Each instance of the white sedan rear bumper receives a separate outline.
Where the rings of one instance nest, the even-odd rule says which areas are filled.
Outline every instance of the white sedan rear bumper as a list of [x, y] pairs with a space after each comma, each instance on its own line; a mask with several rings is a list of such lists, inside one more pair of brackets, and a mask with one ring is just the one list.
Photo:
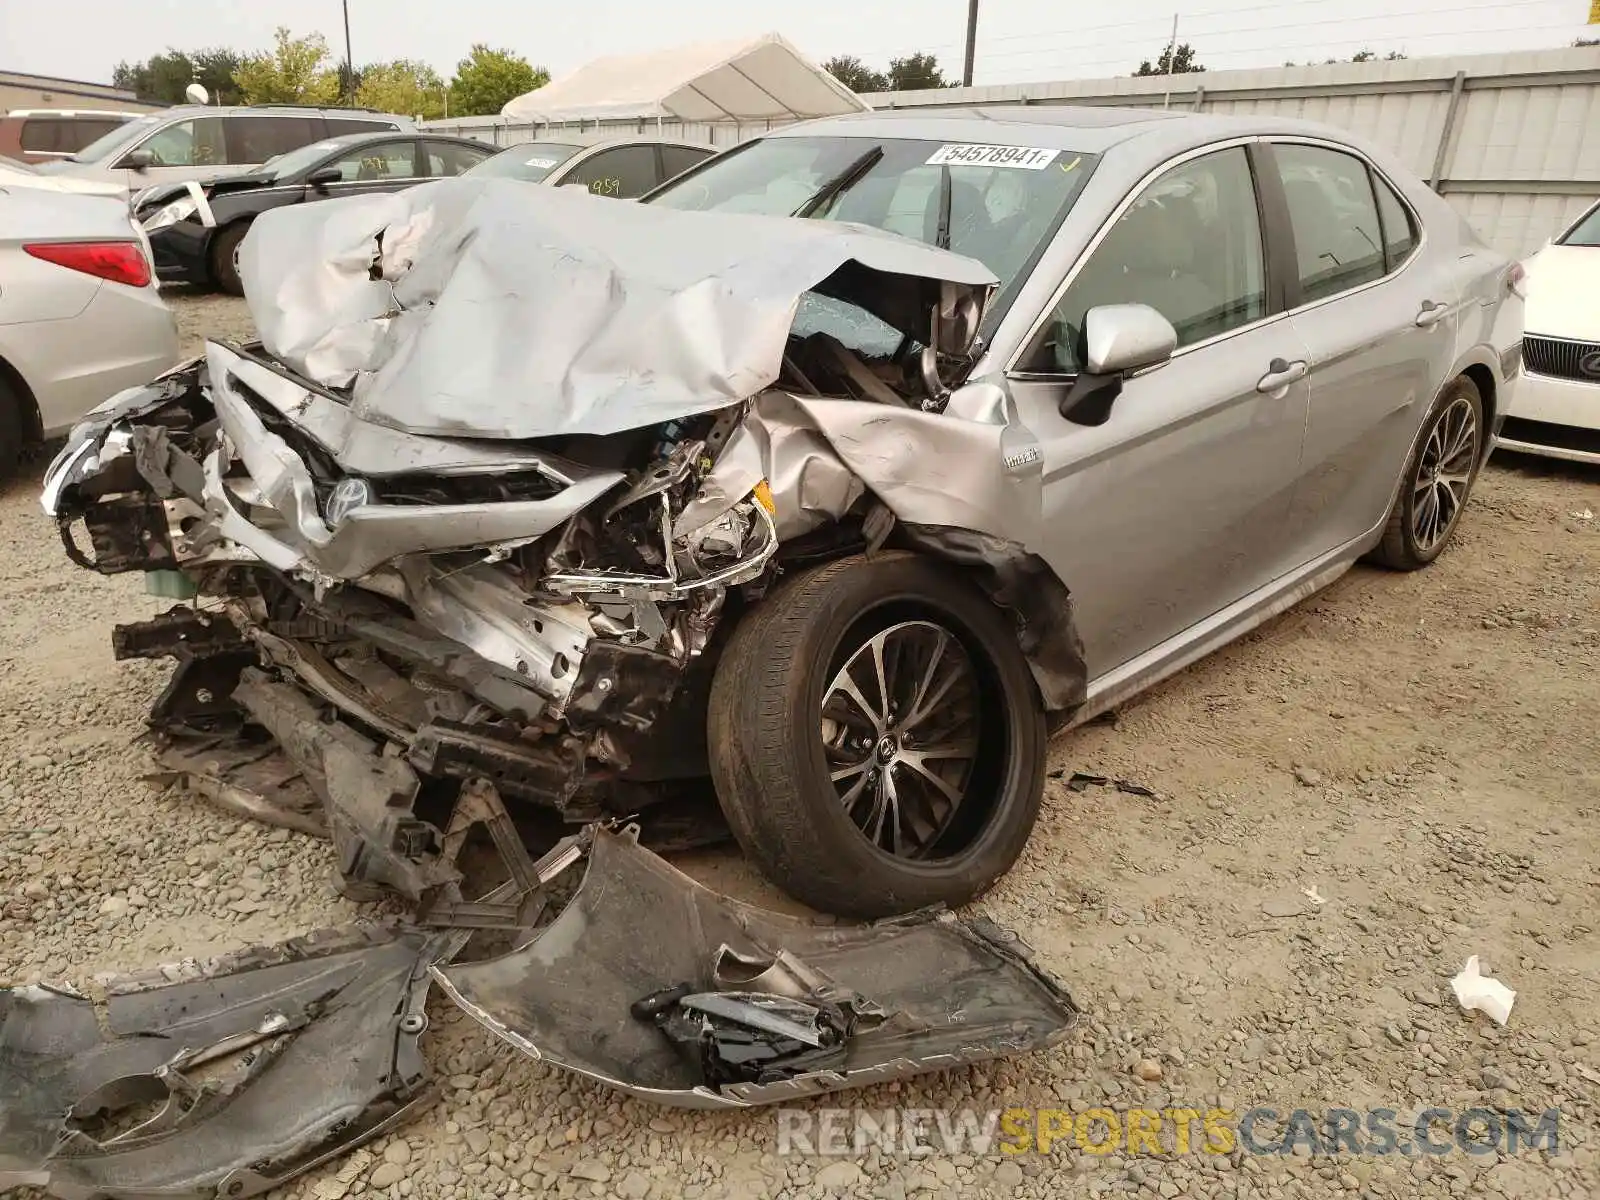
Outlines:
[[1498, 442], [1499, 448], [1581, 462], [1600, 464], [1600, 380], [1591, 383], [1532, 373], [1524, 369], [1517, 379], [1510, 408]]
[[46, 439], [67, 431], [91, 409], [119, 391], [150, 381], [176, 364], [179, 354], [179, 340], [174, 316], [153, 287], [135, 288], [104, 282], [82, 312], [70, 319], [38, 321], [5, 327], [9, 356], [34, 394]]

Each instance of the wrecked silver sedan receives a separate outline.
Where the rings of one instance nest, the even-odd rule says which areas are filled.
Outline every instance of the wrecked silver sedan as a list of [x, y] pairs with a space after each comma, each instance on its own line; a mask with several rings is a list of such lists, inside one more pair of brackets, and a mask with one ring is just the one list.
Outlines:
[[103, 572], [143, 570], [192, 605], [117, 633], [118, 654], [174, 656], [179, 667], [151, 716], [171, 775], [238, 811], [330, 834], [351, 887], [389, 886], [418, 901], [462, 882], [442, 843], [463, 783], [489, 780], [525, 836], [549, 844], [576, 826], [638, 814], [648, 841], [704, 837], [705, 778], [729, 827], [767, 876], [818, 909], [870, 917], [970, 899], [1017, 859], [1040, 807], [1047, 731], [1110, 707], [1329, 582], [1363, 556], [1409, 570], [1437, 558], [1458, 522], [1514, 377], [1522, 305], [1510, 264], [1478, 242], [1440, 198], [1371, 151], [1306, 123], [1067, 108], [1043, 113], [872, 114], [788, 128], [711, 160], [635, 206], [478, 179], [267, 214], [244, 243], [241, 270], [260, 345], [209, 344], [204, 359], [108, 404], [76, 433], [47, 476], [45, 498], [76, 561]]
[[[639, 812], [646, 829], [706, 830], [694, 783], [710, 774], [728, 824], [778, 883], [821, 909], [871, 917], [967, 899], [1011, 864], [1032, 825], [1040, 793], [1045, 709], [1067, 711], [1082, 700], [1083, 668], [1066, 591], [1027, 545], [1038, 537], [1040, 453], [996, 387], [962, 387], [994, 278], [980, 263], [878, 231], [762, 217], [680, 213], [472, 179], [352, 204], [276, 214], [253, 232], [240, 261], [261, 345], [208, 344], [204, 358], [106, 406], [75, 434], [46, 479], [46, 501], [75, 560], [100, 572], [139, 570], [199, 603], [117, 631], [118, 655], [175, 657], [179, 666], [151, 716], [165, 767], [191, 786], [237, 811], [332, 837], [349, 888], [389, 887], [419, 904], [462, 881], [443, 848], [452, 805], [468, 780], [488, 780], [532, 838]], [[808, 303], [835, 320], [886, 327], [917, 352], [875, 364], [828, 332], [797, 333], [796, 310]]]

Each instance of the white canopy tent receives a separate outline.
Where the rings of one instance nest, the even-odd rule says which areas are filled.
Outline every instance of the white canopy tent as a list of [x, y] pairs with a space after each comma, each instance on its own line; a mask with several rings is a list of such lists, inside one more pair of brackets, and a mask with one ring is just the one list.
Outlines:
[[849, 89], [775, 33], [751, 40], [698, 44], [640, 54], [607, 57], [593, 61], [571, 75], [509, 101], [502, 110], [503, 117], [515, 122], [550, 123], [636, 119], [673, 119], [684, 122], [759, 121], [790, 121], [864, 111], [869, 107]]

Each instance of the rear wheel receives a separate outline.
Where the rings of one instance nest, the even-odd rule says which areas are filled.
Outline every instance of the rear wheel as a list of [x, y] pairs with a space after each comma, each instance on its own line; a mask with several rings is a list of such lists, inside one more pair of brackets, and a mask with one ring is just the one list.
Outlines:
[[0, 483], [5, 483], [14, 475], [21, 461], [27, 429], [25, 402], [12, 385], [0, 376]]
[[1369, 556], [1373, 562], [1398, 570], [1416, 570], [1431, 563], [1441, 554], [1460, 519], [1481, 464], [1484, 439], [1483, 404], [1478, 388], [1469, 378], [1457, 377], [1437, 399], [1404, 471], [1399, 495], [1379, 546]]
[[909, 554], [842, 559], [793, 577], [751, 611], [734, 632], [717, 667], [710, 700], [708, 738], [713, 779], [729, 825], [746, 851], [773, 881], [814, 908], [849, 916], [880, 917], [938, 904], [959, 905], [988, 888], [1019, 857], [1036, 819], [1042, 792], [1046, 737], [1044, 714], [1014, 629], [981, 592], [949, 568]]
[[239, 248], [249, 229], [249, 223], [241, 222], [222, 228], [214, 237], [211, 250], [212, 277], [221, 291], [234, 296], [243, 296], [243, 291], [238, 268]]

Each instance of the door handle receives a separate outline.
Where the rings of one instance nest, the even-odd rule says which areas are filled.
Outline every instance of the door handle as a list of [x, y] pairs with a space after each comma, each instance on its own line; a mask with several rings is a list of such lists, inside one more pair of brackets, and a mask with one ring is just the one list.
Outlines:
[[1269, 365], [1267, 373], [1262, 376], [1255, 387], [1257, 391], [1263, 393], [1271, 393], [1281, 390], [1305, 377], [1308, 371], [1308, 363], [1304, 360], [1289, 362], [1281, 358], [1274, 358]]
[[1424, 302], [1415, 320], [1415, 324], [1419, 327], [1425, 328], [1433, 326], [1443, 319], [1448, 310], [1447, 305], [1429, 300]]

